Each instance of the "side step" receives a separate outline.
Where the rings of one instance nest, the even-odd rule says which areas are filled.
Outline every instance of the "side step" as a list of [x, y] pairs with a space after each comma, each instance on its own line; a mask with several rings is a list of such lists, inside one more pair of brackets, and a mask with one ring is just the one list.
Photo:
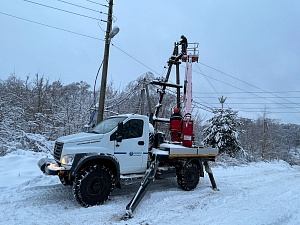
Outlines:
[[155, 154], [152, 156], [152, 160], [149, 168], [147, 169], [143, 179], [137, 192], [130, 202], [126, 207], [126, 213], [124, 217], [127, 219], [132, 218], [133, 214], [133, 212], [136, 208], [146, 193], [148, 189], [150, 184], [155, 180], [155, 175], [157, 171], [158, 165], [158, 160], [160, 156]]

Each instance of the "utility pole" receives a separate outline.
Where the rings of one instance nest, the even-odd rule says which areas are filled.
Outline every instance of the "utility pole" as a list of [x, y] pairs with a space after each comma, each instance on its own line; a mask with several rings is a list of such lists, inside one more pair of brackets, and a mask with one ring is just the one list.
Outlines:
[[110, 37], [110, 33], [112, 28], [112, 22], [113, 4], [113, 0], [109, 0], [108, 14], [107, 25], [106, 33], [105, 38], [105, 46], [103, 64], [102, 75], [100, 91], [100, 95], [98, 108], [98, 112], [97, 123], [101, 122], [103, 120], [104, 110], [105, 101], [106, 89], [107, 80], [108, 64], [109, 55], [110, 41], [112, 37]]
[[146, 92], [145, 87], [145, 83], [143, 83], [143, 87], [141, 91], [141, 106], [140, 104], [141, 110], [140, 111], [141, 115], [144, 115], [145, 111], [145, 90]]

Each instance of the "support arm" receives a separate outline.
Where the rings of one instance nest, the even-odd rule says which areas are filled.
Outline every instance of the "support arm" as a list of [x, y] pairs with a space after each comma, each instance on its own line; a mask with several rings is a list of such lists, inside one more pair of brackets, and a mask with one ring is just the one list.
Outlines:
[[126, 207], [126, 211], [125, 218], [130, 219], [128, 218], [132, 218], [132, 216], [133, 212], [146, 193], [148, 189], [150, 184], [155, 180], [155, 175], [157, 170], [158, 164], [158, 157], [155, 153], [155, 155], [153, 155], [152, 161], [150, 167], [147, 169], [144, 177], [137, 192], [130, 202]]

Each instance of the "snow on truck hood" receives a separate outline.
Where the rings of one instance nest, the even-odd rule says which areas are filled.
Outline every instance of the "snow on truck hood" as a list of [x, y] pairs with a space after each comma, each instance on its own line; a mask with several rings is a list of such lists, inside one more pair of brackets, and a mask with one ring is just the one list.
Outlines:
[[57, 142], [68, 143], [73, 143], [84, 142], [89, 141], [87, 142], [96, 141], [100, 141], [103, 137], [105, 135], [101, 134], [89, 133], [82, 132], [82, 133], [73, 134], [61, 137], [57, 139]]

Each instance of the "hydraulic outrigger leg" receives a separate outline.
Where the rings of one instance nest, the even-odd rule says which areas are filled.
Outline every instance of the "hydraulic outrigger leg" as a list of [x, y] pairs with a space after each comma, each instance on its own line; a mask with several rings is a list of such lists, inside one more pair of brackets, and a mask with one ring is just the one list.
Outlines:
[[212, 188], [213, 190], [218, 191], [220, 190], [218, 189], [214, 178], [213, 173], [209, 165], [208, 161], [204, 161], [206, 162], [203, 162], [203, 164], [205, 168], [205, 170], [209, 176], [210, 182], [211, 180]]
[[159, 156], [155, 154], [154, 154], [152, 158], [152, 161], [150, 167], [147, 169], [144, 177], [137, 192], [130, 202], [126, 207], [126, 211], [125, 218], [130, 219], [128, 218], [132, 218], [132, 214], [135, 209], [139, 203], [146, 193], [148, 189], [150, 184], [155, 180], [155, 175], [157, 170], [158, 164], [158, 160]]

